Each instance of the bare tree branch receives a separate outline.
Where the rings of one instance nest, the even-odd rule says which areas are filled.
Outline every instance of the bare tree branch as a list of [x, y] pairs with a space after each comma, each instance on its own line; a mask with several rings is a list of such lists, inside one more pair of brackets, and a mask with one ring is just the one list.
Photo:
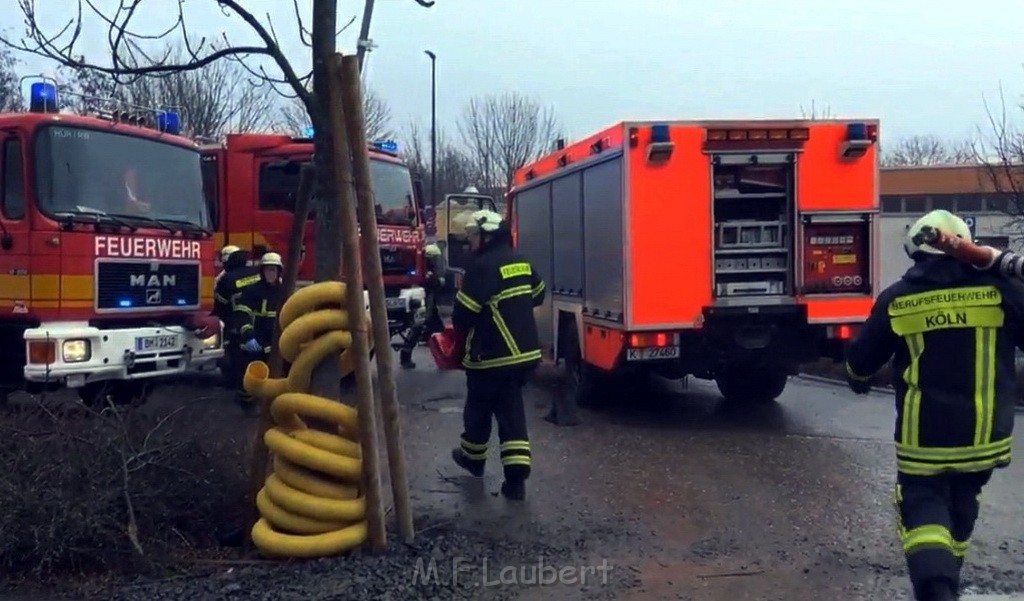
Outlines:
[[947, 141], [932, 135], [918, 135], [898, 140], [891, 151], [883, 150], [881, 164], [888, 167], [897, 166], [917, 166], [971, 164], [975, 163], [975, 155], [974, 142], [968, 139], [952, 141]]
[[812, 98], [809, 110], [805, 108], [801, 105], [800, 110], [803, 119], [810, 120], [829, 120], [835, 118], [830, 106], [830, 104], [820, 108], [816, 106], [816, 101]]
[[[979, 129], [979, 140], [975, 147], [975, 158], [983, 167], [988, 185], [1005, 201], [1002, 207], [1005, 213], [1012, 218], [1015, 226], [1024, 225], [1024, 132], [1012, 124], [1007, 113], [1007, 105], [1003, 89], [1000, 84], [999, 98], [1000, 102], [998, 111], [993, 111], [986, 98], [984, 102], [989, 129], [987, 133]], [[1024, 104], [1019, 107], [1024, 110]]]
[[[281, 77], [276, 79], [267, 76], [267, 81], [282, 81], [291, 86], [294, 93], [308, 103], [313, 101], [302, 78], [294, 70], [270, 30], [236, 0], [216, 0], [225, 14], [234, 14], [243, 20], [264, 44], [260, 45], [233, 46], [225, 38], [219, 47], [202, 40], [194, 45], [189, 38], [183, 11], [183, 0], [178, 0], [178, 14], [173, 24], [155, 34], [141, 33], [135, 30], [133, 20], [146, 0], [121, 0], [111, 15], [87, 0], [86, 5], [96, 18], [107, 24], [111, 63], [107, 65], [86, 61], [82, 53], [77, 50], [83, 27], [83, 1], [79, 0], [75, 17], [56, 33], [48, 34], [43, 31], [37, 19], [36, 0], [17, 0], [23, 16], [27, 34], [18, 43], [0, 35], [0, 43], [12, 48], [54, 60], [67, 67], [104, 73], [116, 79], [118, 83], [127, 83], [145, 75], [160, 75], [200, 69], [220, 59], [232, 57], [243, 59], [253, 56], [264, 56], [273, 61], [281, 72]], [[152, 57], [144, 52], [142, 43], [167, 39], [177, 32], [184, 43], [185, 52], [175, 61], [167, 51], [160, 57]], [[167, 0], [153, 1], [148, 4], [154, 11], [142, 11], [152, 15], [160, 7], [166, 8]], [[266, 72], [261, 65], [259, 69], [262, 76]]]
[[[390, 106], [384, 99], [368, 87], [363, 94], [364, 105], [363, 107], [368, 140], [389, 139], [395, 136], [395, 132], [391, 127], [392, 115]], [[302, 135], [312, 124], [306, 108], [301, 102], [293, 101], [281, 107], [275, 129], [294, 135]]]
[[517, 92], [508, 92], [503, 94], [471, 99], [465, 108], [459, 124], [459, 132], [476, 164], [483, 186], [508, 188], [512, 183], [515, 171], [523, 165], [548, 151], [552, 143], [558, 136], [560, 128], [552, 110]]

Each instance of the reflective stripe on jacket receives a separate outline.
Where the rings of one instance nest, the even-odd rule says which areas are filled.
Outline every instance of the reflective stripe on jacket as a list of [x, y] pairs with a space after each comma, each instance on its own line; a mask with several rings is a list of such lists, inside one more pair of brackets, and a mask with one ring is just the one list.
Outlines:
[[260, 275], [254, 268], [242, 266], [229, 271], [225, 271], [215, 285], [213, 315], [221, 320], [229, 331], [233, 331], [236, 327], [234, 312], [236, 302], [243, 289], [260, 281]]
[[462, 364], [468, 369], [487, 369], [536, 364], [542, 360], [537, 326], [533, 314], [534, 307], [542, 303], [545, 293], [545, 284], [529, 262], [509, 247], [501, 244], [489, 248], [476, 255], [465, 276], [462, 287], [457, 294], [452, 317], [454, 327], [466, 332], [466, 352]]
[[906, 474], [927, 476], [947, 472], [975, 472], [1010, 464], [1015, 400], [1015, 351], [1024, 341], [1024, 286], [1018, 281], [1004, 279], [941, 256], [920, 261], [898, 281], [880, 294], [864, 327], [847, 349], [847, 373], [851, 379], [867, 379], [892, 357], [897, 418], [895, 432], [898, 470]]
[[269, 286], [260, 278], [257, 283], [244, 288], [238, 297], [235, 306], [235, 315], [240, 326], [239, 331], [241, 340], [245, 341], [253, 338], [263, 347], [265, 352], [270, 352], [274, 338], [278, 312], [284, 301], [284, 289], [282, 285]]

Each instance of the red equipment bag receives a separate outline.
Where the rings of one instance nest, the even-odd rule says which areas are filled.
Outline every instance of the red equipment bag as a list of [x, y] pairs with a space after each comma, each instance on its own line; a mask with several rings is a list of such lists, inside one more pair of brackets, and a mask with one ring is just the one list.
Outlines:
[[455, 370], [463, 368], [462, 363], [465, 342], [464, 337], [459, 336], [449, 325], [441, 332], [433, 334], [429, 339], [428, 346], [438, 368], [442, 370]]

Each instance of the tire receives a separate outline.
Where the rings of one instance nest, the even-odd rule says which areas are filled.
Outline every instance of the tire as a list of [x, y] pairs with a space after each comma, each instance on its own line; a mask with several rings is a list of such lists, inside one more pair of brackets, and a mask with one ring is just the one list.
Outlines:
[[565, 343], [564, 349], [565, 383], [562, 393], [568, 401], [572, 402], [581, 407], [593, 407], [601, 405], [604, 399], [600, 385], [606, 378], [594, 367], [585, 362], [582, 355], [582, 347], [577, 329], [574, 321], [570, 321], [562, 327], [561, 338]]
[[788, 376], [785, 370], [778, 366], [770, 364], [731, 363], [715, 376], [715, 382], [722, 396], [729, 402], [744, 403], [767, 403], [772, 402], [782, 394], [788, 382]]

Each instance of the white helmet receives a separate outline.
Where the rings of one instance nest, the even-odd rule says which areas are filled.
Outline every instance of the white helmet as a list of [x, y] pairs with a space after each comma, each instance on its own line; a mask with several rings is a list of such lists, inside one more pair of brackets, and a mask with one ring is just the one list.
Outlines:
[[486, 210], [480, 210], [473, 213], [467, 225], [467, 233], [474, 233], [478, 231], [488, 233], [492, 233], [497, 231], [501, 226], [503, 222], [502, 216], [494, 211]]
[[442, 254], [440, 248], [435, 244], [430, 244], [425, 247], [425, 256], [430, 257], [440, 257]]
[[267, 266], [275, 266], [283, 268], [283, 264], [282, 257], [278, 253], [272, 252], [267, 252], [261, 257], [260, 262], [260, 267]]
[[925, 253], [933, 255], [942, 255], [943, 251], [924, 243], [915, 243], [914, 238], [927, 226], [937, 229], [948, 235], [954, 236], [970, 241], [972, 236], [970, 229], [964, 220], [945, 210], [937, 209], [926, 214], [919, 219], [907, 230], [904, 245], [905, 251], [910, 258], [919, 253]]
[[221, 262], [226, 262], [229, 257], [233, 254], [242, 250], [241, 248], [235, 245], [226, 245], [221, 249], [220, 254], [220, 258]]

